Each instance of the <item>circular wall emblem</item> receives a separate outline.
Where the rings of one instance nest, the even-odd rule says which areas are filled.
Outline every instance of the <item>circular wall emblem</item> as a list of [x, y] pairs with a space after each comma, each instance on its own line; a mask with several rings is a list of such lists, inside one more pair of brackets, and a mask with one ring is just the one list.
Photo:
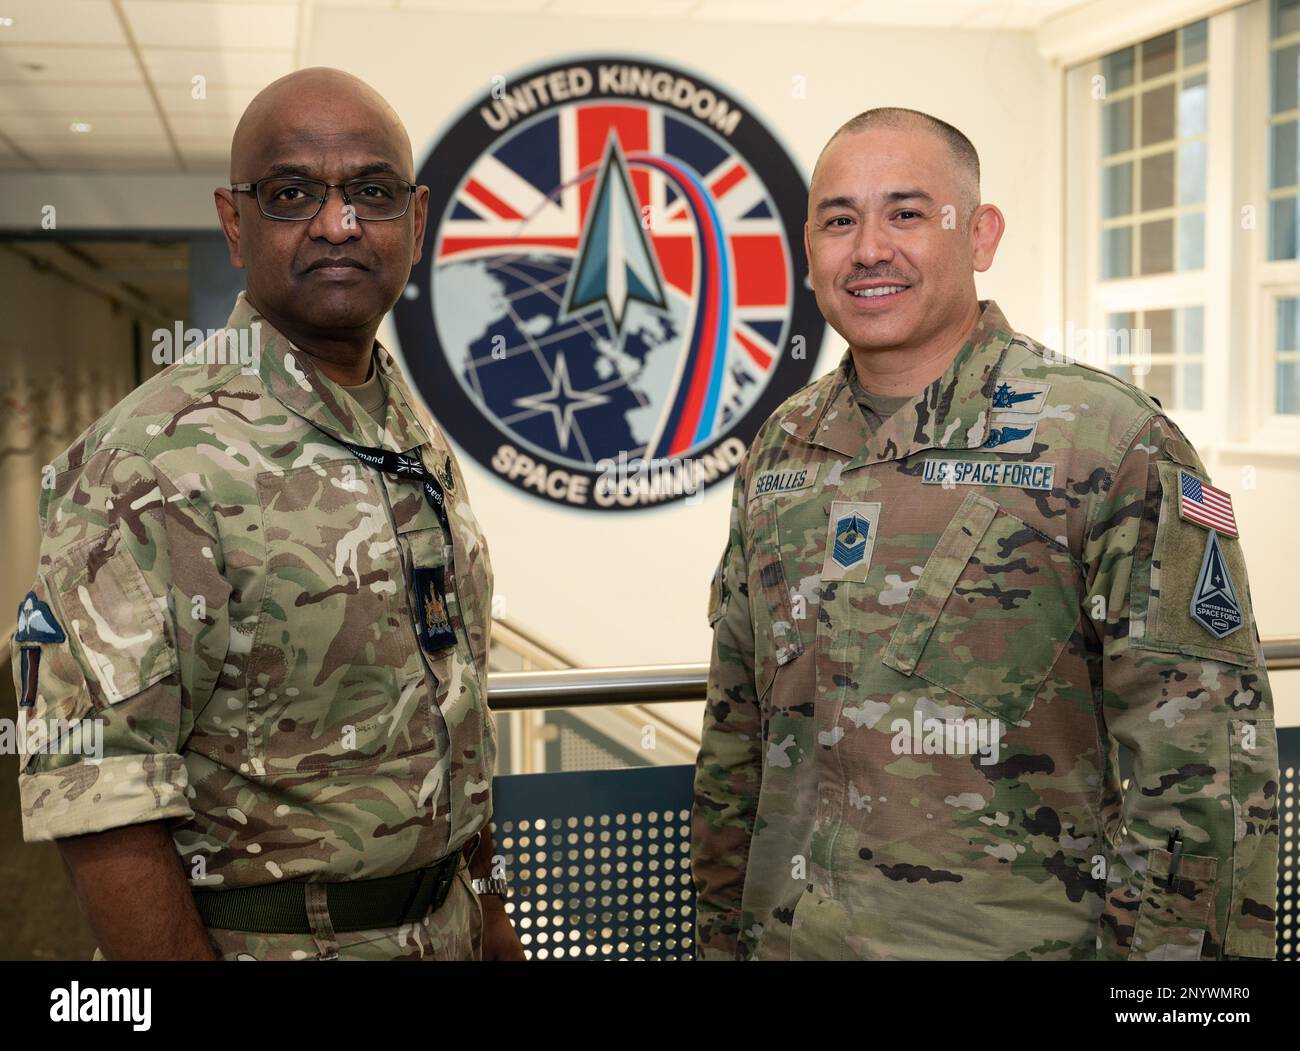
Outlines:
[[412, 378], [450, 436], [493, 473], [528, 492], [564, 505], [595, 509], [642, 508], [690, 495], [731, 474], [759, 426], [781, 401], [809, 381], [825, 328], [800, 262], [807, 186], [788, 155], [756, 117], [711, 83], [661, 64], [625, 58], [593, 58], [558, 64], [499, 81], [433, 147], [416, 180], [431, 189], [424, 255], [394, 313], [398, 334]]

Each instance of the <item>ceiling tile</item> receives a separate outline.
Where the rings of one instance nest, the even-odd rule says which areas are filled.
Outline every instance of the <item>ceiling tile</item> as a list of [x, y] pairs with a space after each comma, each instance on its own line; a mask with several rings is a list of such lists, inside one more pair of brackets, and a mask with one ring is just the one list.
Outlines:
[[257, 87], [226, 88], [209, 85], [206, 89], [206, 97], [199, 99], [192, 98], [190, 86], [174, 85], [164, 85], [157, 88], [162, 107], [169, 116], [210, 119], [229, 118], [233, 121], [239, 117], [257, 92]]
[[[163, 135], [163, 127], [156, 113], [134, 114], [101, 113], [92, 116], [79, 110], [53, 112], [0, 112], [0, 130], [14, 138], [31, 135], [53, 138], [66, 138], [69, 142], [90, 143], [105, 137]], [[81, 133], [70, 131], [70, 125], [75, 121], [84, 121], [92, 125], [91, 132]]]
[[147, 49], [143, 51], [145, 65], [155, 84], [179, 84], [188, 88], [196, 74], [203, 74], [210, 90], [213, 86], [246, 86], [259, 88], [293, 71], [295, 54], [291, 51], [253, 51], [234, 48], [217, 49]]
[[83, 85], [49, 84], [36, 82], [6, 85], [0, 93], [0, 112], [75, 112], [83, 114], [115, 113], [132, 114], [155, 113], [154, 101], [143, 85], [98, 85], [91, 89]]
[[142, 47], [244, 47], [255, 42], [258, 48], [292, 50], [297, 42], [297, 6], [292, 4], [268, 3], [201, 2], [197, 0], [123, 0], [123, 7], [138, 44]]
[[845, 6], [845, 0], [764, 0], [701, 0], [698, 6], [692, 9], [690, 17], [704, 20], [762, 22], [806, 22], [813, 23], [823, 20]]
[[55, 45], [0, 47], [0, 82], [104, 84], [111, 83], [139, 83], [141, 78], [138, 64], [129, 49], [78, 47]]
[[479, 0], [475, 3], [468, 3], [464, 0], [398, 0], [399, 8], [411, 10], [441, 10], [451, 12], [474, 13], [481, 11], [498, 13], [505, 12], [516, 13], [539, 12], [546, 6], [548, 0]]
[[91, 44], [125, 46], [126, 40], [119, 21], [108, 0], [4, 0], [0, 5], [0, 14], [14, 19], [13, 26], [0, 27], [0, 45], [28, 43]]

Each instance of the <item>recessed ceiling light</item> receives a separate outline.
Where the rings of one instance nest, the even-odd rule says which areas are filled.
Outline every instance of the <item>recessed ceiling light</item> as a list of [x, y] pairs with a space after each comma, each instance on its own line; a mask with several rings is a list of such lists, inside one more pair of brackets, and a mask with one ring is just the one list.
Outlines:
[[0, 27], [12, 27], [15, 21], [12, 17], [6, 16], [0, 16]]
[[92, 125], [86, 122], [74, 121], [69, 126], [70, 131], [77, 133], [88, 133], [92, 131]]

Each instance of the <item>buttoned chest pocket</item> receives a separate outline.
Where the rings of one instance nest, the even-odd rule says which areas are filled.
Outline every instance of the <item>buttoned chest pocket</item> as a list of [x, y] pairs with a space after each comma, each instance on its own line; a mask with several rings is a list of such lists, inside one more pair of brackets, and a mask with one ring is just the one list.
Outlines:
[[280, 472], [265, 472], [256, 479], [265, 537], [265, 589], [247, 673], [249, 750], [255, 775], [365, 764], [426, 748], [434, 735], [427, 717], [412, 722], [409, 709], [419, 706], [409, 628], [402, 625], [395, 595], [405, 584], [395, 531], [375, 475], [351, 458]]
[[1079, 618], [1077, 567], [1068, 550], [978, 493], [969, 493], [949, 523], [929, 557], [881, 660], [885, 665], [938, 686], [1007, 721], [1017, 722], [1024, 716], [1073, 633]]

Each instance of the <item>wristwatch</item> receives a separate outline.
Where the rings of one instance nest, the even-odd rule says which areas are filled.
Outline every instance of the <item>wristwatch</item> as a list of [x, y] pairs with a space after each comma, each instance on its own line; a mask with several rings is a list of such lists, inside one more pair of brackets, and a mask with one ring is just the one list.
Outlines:
[[475, 894], [480, 896], [487, 895], [493, 895], [505, 899], [509, 899], [509, 884], [505, 879], [494, 877], [481, 878], [477, 877], [471, 879], [471, 886]]

